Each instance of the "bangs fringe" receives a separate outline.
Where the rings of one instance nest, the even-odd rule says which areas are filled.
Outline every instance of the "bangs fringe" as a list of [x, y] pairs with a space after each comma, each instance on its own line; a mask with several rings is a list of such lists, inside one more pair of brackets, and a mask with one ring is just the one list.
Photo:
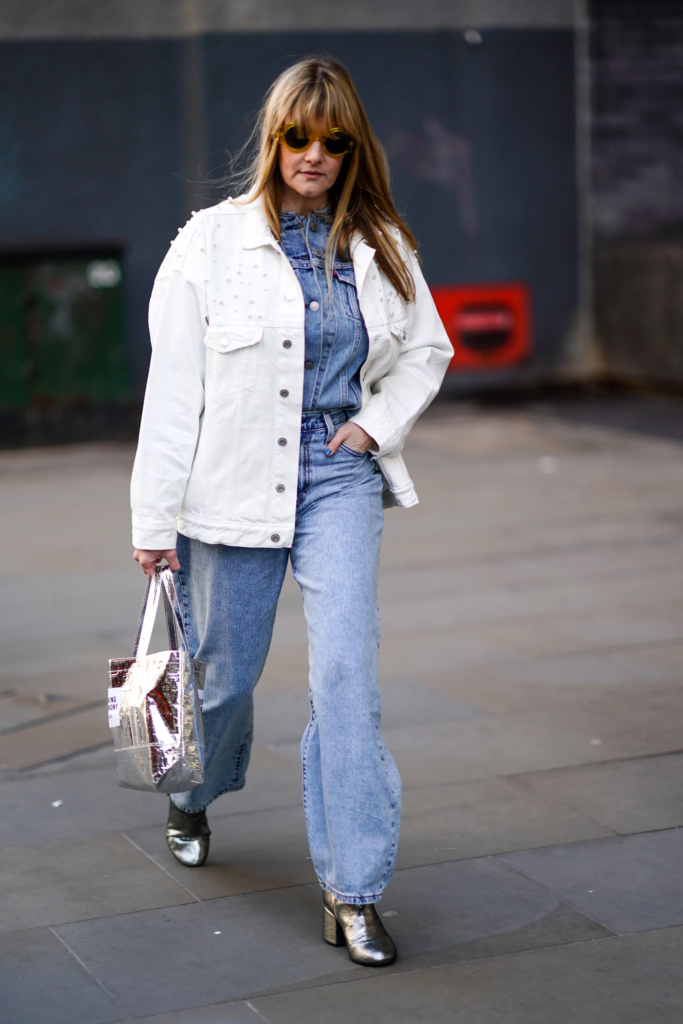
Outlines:
[[340, 96], [327, 87], [322, 94], [318, 87], [309, 86], [305, 91], [294, 98], [291, 105], [284, 103], [282, 113], [282, 123], [289, 113], [292, 120], [308, 131], [318, 128], [328, 131], [334, 128], [342, 129], [352, 136], [357, 137], [358, 128], [348, 108]]

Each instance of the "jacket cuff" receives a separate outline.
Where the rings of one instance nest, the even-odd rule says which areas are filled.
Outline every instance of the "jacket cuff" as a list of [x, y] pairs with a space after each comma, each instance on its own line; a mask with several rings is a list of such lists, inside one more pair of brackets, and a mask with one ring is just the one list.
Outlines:
[[177, 525], [175, 520], [167, 523], [139, 520], [134, 517], [133, 522], [132, 539], [134, 547], [143, 550], [166, 550], [175, 549], [177, 541]]
[[371, 453], [379, 457], [389, 456], [396, 447], [396, 431], [388, 425], [384, 415], [378, 410], [374, 410], [370, 402], [356, 414], [350, 418], [349, 422], [356, 423], [372, 437], [378, 446], [378, 451], [371, 450]]

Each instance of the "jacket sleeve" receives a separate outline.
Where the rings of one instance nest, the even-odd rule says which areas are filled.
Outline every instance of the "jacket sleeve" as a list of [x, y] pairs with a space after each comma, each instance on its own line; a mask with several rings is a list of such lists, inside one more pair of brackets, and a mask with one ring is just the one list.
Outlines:
[[437, 394], [453, 353], [453, 349], [417, 260], [411, 253], [410, 260], [416, 294], [415, 300], [407, 306], [407, 330], [397, 359], [386, 375], [374, 384], [371, 396], [359, 413], [352, 417], [378, 444], [378, 457], [393, 456], [401, 452], [408, 434], [417, 419]]
[[149, 320], [152, 353], [131, 486], [131, 495], [134, 547], [153, 550], [174, 548], [176, 544], [176, 519], [182, 504], [197, 444], [204, 405], [205, 319], [207, 314], [203, 271], [205, 242], [203, 226], [196, 217], [180, 233], [163, 263], [155, 282], [150, 303]]

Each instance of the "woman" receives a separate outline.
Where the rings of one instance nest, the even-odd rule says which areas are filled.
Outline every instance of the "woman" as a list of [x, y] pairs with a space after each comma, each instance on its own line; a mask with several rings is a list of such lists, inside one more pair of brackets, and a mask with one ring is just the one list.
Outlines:
[[452, 351], [415, 257], [415, 241], [392, 204], [385, 161], [347, 70], [335, 60], [311, 58], [285, 71], [271, 87], [257, 125], [258, 143], [247, 195], [198, 212], [179, 233], [158, 273], [150, 304], [152, 357], [132, 486], [134, 556], [148, 575], [163, 558], [175, 573], [193, 654], [207, 664], [203, 714], [206, 746], [205, 782], [171, 799], [166, 838], [172, 852], [187, 867], [204, 864], [210, 846], [206, 807], [221, 794], [243, 788], [253, 735], [253, 692], [268, 654], [276, 606], [289, 558], [302, 592], [309, 635], [311, 720], [302, 739], [303, 795], [311, 857], [323, 890], [324, 940], [348, 947], [352, 961], [377, 966], [393, 962], [397, 953], [374, 908], [393, 872], [399, 832], [401, 781], [381, 734], [376, 667], [380, 628], [376, 592], [384, 505], [412, 506], [418, 500], [401, 456], [406, 435], [438, 390]]

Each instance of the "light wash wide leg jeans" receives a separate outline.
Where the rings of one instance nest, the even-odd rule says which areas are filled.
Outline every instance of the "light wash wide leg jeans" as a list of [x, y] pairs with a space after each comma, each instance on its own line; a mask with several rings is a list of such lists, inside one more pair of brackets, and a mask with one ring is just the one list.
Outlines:
[[345, 903], [363, 904], [378, 901], [393, 872], [399, 833], [401, 790], [400, 775], [381, 737], [377, 663], [379, 636], [377, 578], [383, 521], [382, 478], [371, 456], [342, 446], [331, 458], [324, 454], [328, 439], [347, 416], [340, 414], [305, 414], [302, 423], [296, 526], [292, 549], [241, 548], [207, 544], [178, 535], [178, 554], [182, 569], [175, 576], [194, 655], [207, 663], [204, 703], [206, 766], [203, 786], [172, 798], [179, 808], [198, 812], [223, 793], [244, 787], [253, 735], [253, 690], [263, 670], [270, 643], [276, 608], [290, 553], [293, 573], [301, 588], [309, 638], [311, 718], [301, 742], [304, 804], [311, 857], [321, 885]]

